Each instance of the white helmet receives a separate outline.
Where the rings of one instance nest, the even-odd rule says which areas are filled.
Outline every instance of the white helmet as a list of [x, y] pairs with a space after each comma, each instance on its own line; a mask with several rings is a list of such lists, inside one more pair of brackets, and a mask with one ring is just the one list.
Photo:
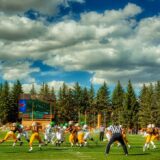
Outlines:
[[79, 125], [79, 123], [76, 123], [75, 126], [78, 127]]
[[87, 129], [88, 127], [86, 123], [83, 127], [83, 129]]
[[155, 124], [151, 124], [151, 127], [154, 128], [155, 126]]
[[109, 131], [112, 129], [109, 127], [106, 128], [108, 132]]
[[63, 126], [64, 131], [67, 127], [65, 126]]
[[69, 125], [73, 125], [73, 121], [69, 121], [68, 123]]
[[37, 122], [33, 122], [32, 125], [33, 126], [37, 126]]
[[15, 123], [13, 123], [12, 126], [15, 127], [18, 125]]
[[48, 124], [47, 123], [46, 128], [49, 128], [50, 126], [50, 124]]
[[25, 127], [22, 125], [20, 125], [20, 128], [23, 129]]
[[147, 128], [151, 128], [152, 126], [150, 123], [147, 127]]

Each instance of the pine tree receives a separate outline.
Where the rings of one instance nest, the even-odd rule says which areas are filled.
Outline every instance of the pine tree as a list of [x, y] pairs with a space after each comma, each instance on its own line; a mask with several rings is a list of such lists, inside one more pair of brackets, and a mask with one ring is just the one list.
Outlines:
[[56, 112], [57, 106], [57, 98], [55, 92], [54, 87], [52, 87], [50, 92], [51, 100], [50, 104], [51, 103], [50, 105], [52, 105], [52, 112], [55, 116]]
[[44, 87], [44, 98], [45, 100], [50, 99], [50, 90], [48, 84], [45, 84]]
[[78, 119], [77, 111], [75, 107], [73, 92], [74, 91], [70, 88], [68, 88], [68, 87], [64, 82], [61, 88], [60, 86], [59, 92], [58, 107], [57, 112], [58, 110], [58, 120], [62, 122], [65, 122], [71, 120], [77, 121]]
[[113, 113], [116, 118], [117, 116], [116, 122], [120, 124], [122, 123], [123, 116], [122, 118], [123, 112], [124, 97], [124, 93], [125, 94], [120, 82], [119, 80], [118, 82], [114, 90], [113, 89], [112, 98], [112, 113]]
[[23, 93], [22, 86], [19, 80], [17, 80], [15, 84], [14, 82], [14, 84], [11, 91], [10, 100], [10, 106], [11, 108], [10, 121], [14, 122], [16, 121], [18, 117], [19, 109], [18, 102], [21, 94]]
[[139, 118], [139, 124], [141, 128], [144, 127], [146, 127], [148, 123], [149, 115], [149, 110], [147, 102], [147, 95], [148, 89], [145, 84], [144, 84], [140, 93], [140, 98], [139, 103], [140, 103]]
[[68, 90], [67, 97], [67, 102], [66, 109], [67, 115], [66, 113], [67, 117], [66, 120], [69, 121], [70, 120], [77, 121], [78, 120], [77, 111], [75, 107], [74, 108], [75, 104], [75, 103], [73, 95], [73, 90], [69, 88]]
[[[3, 104], [2, 99], [2, 95], [3, 85], [4, 84], [0, 83], [0, 113], [3, 109], [2, 108], [2, 102]], [[0, 125], [2, 122], [2, 118], [0, 114]]]
[[67, 96], [68, 88], [66, 84], [64, 82], [63, 84], [59, 91], [59, 100], [57, 112], [59, 113], [57, 113], [58, 115], [58, 120], [61, 121], [62, 119], [66, 119], [67, 113], [66, 115], [67, 111]]
[[150, 122], [153, 124], [155, 124], [156, 121], [158, 116], [158, 110], [156, 102], [157, 101], [156, 96], [155, 90], [152, 84], [153, 83], [150, 83], [149, 90], [150, 96], [149, 94], [150, 98], [150, 106], [149, 104], [150, 108], [149, 106], [150, 110]]
[[154, 88], [152, 84], [152, 82], [150, 85], [146, 87], [145, 84], [143, 87], [140, 98], [140, 104], [139, 119], [141, 127], [145, 127], [149, 124], [154, 124], [158, 125], [159, 121], [159, 116], [158, 101], [159, 97], [157, 96], [158, 91], [157, 85], [154, 90]]
[[3, 89], [3, 85], [4, 84], [0, 83], [0, 97]]
[[88, 111], [95, 111], [96, 107], [95, 106], [95, 92], [92, 84], [91, 84], [89, 92], [89, 104]]
[[92, 125], [96, 122], [94, 122], [95, 120], [95, 114], [97, 109], [96, 108], [96, 104], [95, 93], [94, 88], [92, 83], [89, 90], [89, 105], [87, 109], [87, 112], [88, 122], [91, 126]]
[[89, 94], [87, 88], [85, 87], [82, 91], [82, 98], [81, 109], [81, 113], [84, 114], [86, 113], [84, 112], [87, 112], [89, 108]]
[[155, 97], [156, 105], [157, 115], [155, 116], [156, 120], [155, 121], [155, 125], [158, 127], [160, 127], [160, 81], [157, 81], [156, 85], [155, 86]]
[[104, 83], [99, 89], [97, 93], [96, 102], [97, 100], [97, 108], [98, 112], [104, 111], [104, 110], [108, 109], [109, 105], [110, 107], [110, 102], [109, 91], [106, 83], [104, 81]]
[[56, 102], [57, 99], [56, 96], [55, 92], [54, 87], [52, 87], [50, 93], [51, 96], [53, 101]]
[[22, 85], [20, 81], [18, 79], [16, 82], [17, 93], [18, 97], [16, 98], [19, 98], [20, 94], [24, 93], [23, 92]]
[[58, 117], [59, 117], [62, 111], [60, 110], [62, 110], [61, 107], [63, 106], [63, 102], [62, 91], [62, 87], [60, 87], [58, 93], [57, 107], [54, 109], [55, 113], [55, 117], [56, 121], [58, 121]]
[[53, 104], [55, 108], [56, 107], [57, 99], [55, 92], [54, 87], [52, 87], [49, 94], [50, 94], [50, 100]]
[[2, 88], [1, 87], [1, 92], [0, 107], [0, 114], [1, 122], [3, 123], [7, 123], [9, 121], [10, 111], [10, 102], [9, 98], [10, 96], [9, 85], [7, 81], [6, 80]]
[[45, 95], [45, 86], [44, 81], [41, 86], [39, 94], [40, 94], [40, 99], [43, 100]]
[[31, 96], [32, 95], [36, 95], [36, 92], [35, 87], [33, 82], [32, 87], [30, 91]]
[[124, 108], [123, 117], [123, 124], [130, 128], [136, 127], [137, 129], [138, 122], [136, 121], [138, 117], [138, 108], [139, 110], [138, 104], [137, 102], [135, 93], [133, 89], [131, 81], [129, 79], [127, 90], [127, 92], [125, 96]]
[[103, 120], [104, 118], [104, 125], [106, 125], [106, 119], [107, 119], [109, 123], [110, 119], [111, 106], [109, 94], [109, 90], [106, 83], [104, 81], [104, 83], [99, 89], [97, 93], [96, 100], [96, 104], [97, 112], [101, 114], [102, 115], [104, 115]]
[[78, 82], [76, 83], [75, 83], [73, 91], [74, 102], [75, 106], [74, 104], [74, 109], [76, 112], [76, 117], [79, 117], [77, 120], [81, 120], [80, 119], [79, 115], [80, 116], [82, 109], [82, 89]]

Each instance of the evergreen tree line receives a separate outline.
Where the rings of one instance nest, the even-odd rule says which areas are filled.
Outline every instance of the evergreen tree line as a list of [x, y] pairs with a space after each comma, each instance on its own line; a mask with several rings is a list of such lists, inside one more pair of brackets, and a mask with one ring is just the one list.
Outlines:
[[[102, 117], [102, 121], [105, 125], [111, 123], [109, 122], [119, 123], [126, 127], [138, 129], [139, 128], [146, 127], [149, 123], [153, 123], [157, 126], [160, 126], [160, 81], [158, 81], [154, 84], [146, 85], [144, 84], [142, 88], [138, 97], [136, 95], [133, 87], [131, 81], [128, 81], [128, 84], [126, 88], [123, 88], [119, 80], [112, 93], [109, 92], [109, 88], [105, 82], [99, 88], [96, 93], [92, 84], [89, 88], [80, 86], [78, 82], [71, 88], [64, 83], [59, 89], [58, 93], [55, 93], [54, 88], [50, 88], [47, 84], [43, 83], [39, 92], [37, 92], [33, 83], [30, 92], [31, 96], [38, 95], [40, 100], [53, 103], [54, 113], [56, 117], [57, 121], [64, 122], [71, 120], [78, 121], [85, 121], [90, 124], [96, 124], [97, 114], [101, 113]], [[7, 80], [4, 84], [0, 84], [0, 118], [2, 123], [13, 121], [17, 118], [18, 114], [18, 103], [19, 95], [23, 92], [22, 87], [20, 81], [18, 81], [11, 87], [9, 86]]]
[[11, 88], [9, 84], [6, 80], [3, 84], [1, 82], [0, 87], [0, 123], [2, 123], [4, 124], [8, 122], [15, 122], [18, 116], [18, 102], [20, 94], [22, 94], [23, 93], [22, 86], [19, 80], [17, 80], [13, 85]]

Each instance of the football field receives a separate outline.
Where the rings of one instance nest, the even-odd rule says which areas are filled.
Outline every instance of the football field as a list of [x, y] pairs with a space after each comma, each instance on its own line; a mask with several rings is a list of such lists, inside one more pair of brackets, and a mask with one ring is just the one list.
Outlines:
[[[124, 155], [122, 147], [118, 147], [115, 145], [111, 147], [110, 153], [106, 158], [104, 154], [104, 153], [107, 142], [101, 142], [97, 141], [93, 142], [89, 142], [89, 145], [86, 147], [73, 147], [71, 148], [68, 142], [64, 143], [62, 146], [58, 147], [54, 146], [50, 144], [47, 146], [42, 146], [42, 150], [39, 150], [38, 145], [35, 141], [34, 145], [35, 144], [33, 147], [34, 148], [32, 152], [28, 152], [29, 146], [28, 148], [28, 144], [24, 139], [24, 143], [23, 146], [19, 146], [19, 143], [17, 143], [16, 147], [12, 148], [12, 141], [6, 142], [0, 145], [0, 160], [52, 160], [104, 160], [160, 160], [160, 142], [156, 142], [157, 148], [158, 149], [153, 150], [152, 148], [148, 150], [145, 152], [143, 152], [142, 147], [144, 143], [144, 137], [135, 135], [130, 135], [129, 137], [129, 141], [131, 145], [131, 148], [127, 151], [129, 151], [129, 155], [127, 157], [125, 156]], [[1, 133], [0, 139], [1, 138], [5, 135]]]

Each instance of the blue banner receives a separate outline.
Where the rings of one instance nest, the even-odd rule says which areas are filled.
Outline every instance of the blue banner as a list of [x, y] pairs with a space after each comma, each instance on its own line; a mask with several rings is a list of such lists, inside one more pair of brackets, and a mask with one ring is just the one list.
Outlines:
[[19, 102], [19, 112], [21, 112], [25, 113], [26, 111], [27, 106], [27, 102], [26, 99], [20, 99]]

